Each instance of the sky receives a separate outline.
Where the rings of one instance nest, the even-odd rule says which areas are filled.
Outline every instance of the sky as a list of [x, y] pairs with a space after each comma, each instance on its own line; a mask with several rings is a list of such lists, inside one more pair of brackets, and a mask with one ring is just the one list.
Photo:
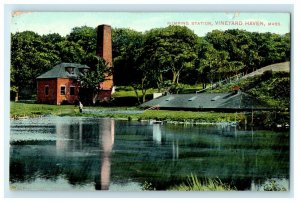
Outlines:
[[155, 28], [165, 27], [169, 25], [178, 25], [186, 26], [194, 31], [199, 36], [203, 36], [207, 33], [213, 30], [241, 29], [253, 32], [270, 32], [280, 34], [290, 33], [290, 13], [270, 13], [254, 12], [250, 13], [242, 12], [219, 12], [215, 13], [209, 12], [25, 12], [15, 11], [11, 13], [11, 20], [10, 29], [12, 33], [20, 32], [28, 30], [33, 31], [41, 35], [52, 33], [58, 33], [63, 36], [68, 35], [74, 27], [86, 26], [95, 27], [101, 24], [108, 24], [115, 28], [130, 28], [134, 30], [143, 32]]

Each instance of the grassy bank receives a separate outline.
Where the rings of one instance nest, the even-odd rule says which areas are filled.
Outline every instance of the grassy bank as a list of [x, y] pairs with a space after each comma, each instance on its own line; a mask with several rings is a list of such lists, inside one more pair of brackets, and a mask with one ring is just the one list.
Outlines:
[[54, 105], [36, 104], [20, 103], [14, 102], [10, 102], [10, 117], [12, 118], [25, 117], [31, 117], [43, 115], [60, 115], [68, 113], [76, 113], [77, 108], [72, 105], [66, 105], [58, 106]]
[[107, 117], [124, 119], [133, 120], [152, 120], [172, 122], [181, 123], [209, 123], [232, 122], [236, 122], [234, 121], [240, 122], [244, 119], [244, 115], [242, 114], [229, 113], [209, 112], [197, 112], [179, 111], [157, 110], [152, 110], [150, 111], [146, 111], [142, 113], [133, 114], [121, 113], [110, 113], [110, 112], [98, 114], [89, 113], [85, 113], [65, 114], [66, 115], [75, 116], [98, 117]]
[[241, 112], [237, 113], [209, 112], [178, 111], [162, 110], [151, 110], [143, 111], [136, 107], [84, 107], [83, 113], [79, 113], [78, 107], [71, 105], [61, 105], [61, 106], [41, 104], [32, 104], [11, 102], [10, 109], [10, 118], [33, 117], [46, 115], [69, 116], [101, 117], [109, 117], [118, 119], [137, 120], [153, 120], [173, 122], [190, 123], [209, 123], [232, 122], [237, 122], [242, 125], [245, 124], [249, 124], [266, 128], [272, 128], [280, 125], [284, 127], [289, 125], [289, 112], [261, 112], [247, 113]]
[[[148, 120], [152, 119], [164, 121], [193, 122], [209, 123], [222, 122], [229, 122], [240, 121], [244, 119], [243, 113], [230, 113], [208, 112], [177, 111], [159, 110], [139, 111], [142, 113], [134, 113], [138, 108], [132, 107], [128, 108], [124, 107], [85, 107], [83, 111], [85, 112], [80, 114], [78, 108], [73, 105], [60, 105], [62, 106], [39, 104], [31, 104], [19, 103], [11, 102], [10, 113], [11, 118], [27, 117], [31, 117], [44, 115], [73, 116], [101, 117], [121, 118], [131, 120]], [[129, 111], [134, 111], [132, 113], [125, 113]]]

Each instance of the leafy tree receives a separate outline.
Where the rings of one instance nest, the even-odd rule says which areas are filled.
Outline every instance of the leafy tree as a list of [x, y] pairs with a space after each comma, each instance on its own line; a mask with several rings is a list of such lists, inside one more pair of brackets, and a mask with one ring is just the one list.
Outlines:
[[157, 74], [158, 81], [158, 85], [163, 83], [163, 78], [166, 73], [171, 73], [172, 77], [172, 84], [178, 84], [180, 76], [184, 69], [191, 68], [191, 70], [194, 66], [195, 61], [197, 57], [196, 50], [197, 41], [197, 37], [191, 30], [186, 27], [178, 26], [170, 26], [163, 28], [153, 29], [146, 33], [144, 46], [143, 51], [143, 57], [145, 58], [145, 62], [149, 65], [151, 69], [155, 69]]
[[136, 72], [138, 76], [133, 79], [130, 85], [132, 86], [135, 92], [137, 99], [138, 103], [141, 104], [139, 92], [139, 90], [141, 91], [142, 95], [142, 102], [145, 102], [146, 100], [146, 94], [148, 89], [155, 86], [156, 77], [152, 75], [155, 75], [155, 69], [152, 69], [148, 64], [148, 63], [143, 60], [145, 58], [137, 56], [136, 63]]
[[93, 65], [89, 71], [82, 72], [82, 73], [79, 77], [80, 85], [81, 83], [80, 98], [84, 103], [91, 104], [95, 104], [96, 102], [97, 97], [98, 93], [101, 89], [100, 84], [101, 82], [105, 81], [106, 77], [110, 75], [111, 73], [111, 67], [109, 67], [108, 63], [105, 62], [105, 60], [97, 56], [94, 56], [95, 60], [94, 59], [95, 65]]
[[57, 33], [50, 33], [52, 34], [43, 35], [42, 38], [45, 43], [48, 43], [54, 45], [65, 40], [66, 39], [59, 34]]
[[69, 35], [67, 35], [66, 39], [71, 42], [75, 42], [76, 44], [80, 45], [83, 50], [86, 53], [95, 53], [96, 49], [97, 38], [97, 34], [96, 29], [91, 27], [86, 26], [83, 26], [79, 27], [74, 27]]
[[80, 45], [74, 42], [70, 42], [70, 41], [65, 40], [63, 41], [62, 41], [57, 44], [57, 49], [59, 53], [60, 60], [64, 62], [75, 63], [82, 63], [82, 62], [84, 59], [85, 52], [84, 51]]
[[228, 64], [228, 59], [229, 55], [227, 52], [223, 51], [219, 51], [214, 48], [210, 43], [209, 45], [207, 45], [205, 53], [204, 52], [204, 57], [200, 59], [199, 66], [199, 71], [201, 75], [205, 75], [206, 74], [209, 81], [211, 83], [222, 78], [220, 77], [223, 75], [219, 74], [223, 71], [220, 69], [226, 68], [226, 67]]
[[[114, 73], [114, 83], [118, 85], [132, 85], [137, 93], [142, 92], [143, 101], [148, 88], [157, 87], [161, 90], [173, 88], [177, 89], [179, 82], [192, 84], [200, 80], [204, 87], [208, 83], [229, 77], [240, 72], [248, 73], [266, 65], [290, 60], [290, 34], [281, 35], [270, 33], [249, 32], [236, 29], [223, 31], [214, 30], [203, 37], [198, 37], [188, 28], [180, 26], [171, 26], [163, 28], [151, 29], [144, 34], [130, 29], [121, 28], [112, 30]], [[68, 62], [86, 64], [91, 67], [95, 68], [99, 62], [95, 59], [96, 43], [96, 29], [85, 26], [73, 28], [70, 34], [64, 37], [56, 33], [41, 36], [31, 31], [16, 33], [11, 35], [11, 91], [22, 96], [36, 94], [36, 77], [50, 69], [57, 64], [63, 62]]]
[[144, 36], [142, 33], [129, 29], [113, 29], [112, 33], [113, 47], [113, 52], [114, 74], [114, 83], [117, 85], [130, 85], [135, 82], [137, 77], [140, 77], [140, 73], [136, 71], [138, 67], [137, 60], [144, 42]]
[[53, 67], [59, 60], [59, 57], [57, 52], [51, 48], [53, 44], [44, 42], [42, 37], [35, 33], [30, 31], [26, 31], [20, 33], [12, 34], [11, 37], [11, 85], [13, 93], [19, 94], [24, 98], [29, 97], [36, 92], [36, 77]]

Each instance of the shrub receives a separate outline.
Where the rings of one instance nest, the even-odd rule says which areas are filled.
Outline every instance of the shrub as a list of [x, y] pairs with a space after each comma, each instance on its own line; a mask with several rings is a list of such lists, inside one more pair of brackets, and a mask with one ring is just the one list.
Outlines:
[[186, 191], [233, 191], [237, 189], [229, 185], [222, 183], [220, 179], [207, 179], [203, 182], [201, 183], [197, 177], [192, 174], [188, 179], [187, 182], [178, 186], [176, 186], [171, 190]]

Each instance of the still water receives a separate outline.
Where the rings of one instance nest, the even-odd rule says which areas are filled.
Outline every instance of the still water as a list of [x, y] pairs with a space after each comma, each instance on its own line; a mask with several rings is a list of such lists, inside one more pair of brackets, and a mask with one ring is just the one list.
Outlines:
[[125, 191], [136, 191], [143, 190], [147, 185], [158, 190], [167, 190], [186, 181], [190, 175], [194, 175], [200, 179], [219, 179], [223, 182], [235, 187], [239, 190], [258, 190], [260, 186], [268, 180], [275, 179], [289, 183], [289, 132], [279, 132], [248, 129], [219, 124], [207, 126], [199, 125], [189, 125], [155, 124], [148, 122], [140, 122], [109, 119], [78, 117], [44, 117], [11, 121], [10, 148], [10, 188], [14, 190], [79, 190], [83, 191], [100, 190]]

